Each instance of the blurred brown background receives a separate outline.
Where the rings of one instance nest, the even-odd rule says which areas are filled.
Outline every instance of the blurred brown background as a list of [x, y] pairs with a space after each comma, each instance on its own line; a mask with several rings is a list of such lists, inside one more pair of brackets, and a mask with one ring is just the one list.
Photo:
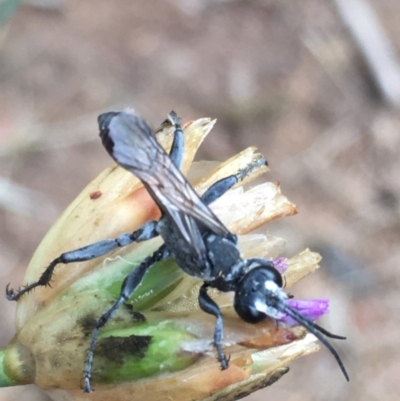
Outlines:
[[[296, 2], [278, 0], [226, 1], [209, 0], [125, 1], [32, 0], [21, 5], [13, 16], [2, 19], [0, 57], [0, 239], [1, 292], [9, 281], [14, 288], [21, 282], [26, 265], [40, 240], [57, 216], [92, 178], [111, 162], [97, 138], [96, 116], [102, 111], [129, 106], [136, 107], [155, 128], [172, 108], [185, 120], [206, 116], [218, 118], [218, 123], [202, 148], [199, 158], [221, 160], [250, 145], [257, 145], [266, 156], [272, 169], [270, 180], [280, 180], [283, 192], [298, 206], [300, 214], [270, 225], [268, 232], [288, 239], [287, 256], [308, 247], [321, 252], [324, 258], [321, 270], [293, 289], [295, 296], [328, 297], [332, 300], [331, 314], [322, 322], [329, 330], [349, 336], [347, 342], [335, 343], [351, 376], [351, 382], [347, 384], [327, 349], [291, 365], [291, 371], [273, 386], [250, 396], [248, 400], [397, 400], [400, 388], [399, 282], [400, 140], [400, 81], [396, 59], [400, 52], [400, 4], [398, 0], [382, 0], [372, 3], [373, 10], [355, 8], [354, 1], [303, 0]], [[1, 296], [1, 347], [12, 338], [15, 305]], [[28, 386], [0, 390], [0, 400], [47, 400], [40, 390]], [[349, 25], [361, 27], [357, 40], [350, 32]], [[374, 40], [374, 22], [380, 23], [379, 41]], [[349, 21], [343, 16], [349, 10]], [[346, 10], [338, 11], [344, 3]]]

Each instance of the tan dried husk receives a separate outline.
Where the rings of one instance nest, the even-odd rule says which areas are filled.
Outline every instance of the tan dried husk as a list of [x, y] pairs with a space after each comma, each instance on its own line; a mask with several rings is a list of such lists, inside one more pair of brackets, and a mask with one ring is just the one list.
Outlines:
[[[188, 350], [198, 346], [204, 357], [189, 368], [177, 373], [158, 375], [136, 381], [110, 385], [96, 384], [96, 391], [91, 394], [84, 394], [75, 380], [74, 374], [80, 376], [83, 365], [84, 352], [75, 349], [76, 364], [70, 369], [72, 376], [58, 379], [56, 390], [49, 377], [64, 374], [62, 369], [54, 373], [54, 366], [38, 360], [35, 355], [43, 355], [43, 349], [34, 351], [34, 338], [40, 337], [40, 330], [47, 318], [46, 314], [55, 298], [88, 272], [103, 266], [104, 257], [89, 262], [72, 264], [58, 267], [51, 288], [39, 288], [23, 297], [18, 303], [17, 316], [17, 334], [13, 342], [28, 347], [35, 364], [34, 382], [47, 389], [52, 398], [59, 400], [107, 400], [120, 401], [144, 398], [148, 401], [170, 400], [234, 400], [272, 383], [288, 370], [287, 366], [291, 360], [316, 350], [315, 338], [300, 328], [290, 330], [277, 327], [274, 321], [270, 321], [257, 325], [248, 325], [232, 314], [230, 294], [215, 294], [217, 300], [224, 309], [225, 323], [224, 346], [227, 354], [231, 355], [231, 367], [225, 371], [220, 371], [211, 342], [215, 320], [203, 313], [198, 313], [197, 290], [189, 276], [187, 287], [182, 286], [163, 300], [162, 309], [166, 319], [171, 316], [199, 333], [199, 342], [187, 344]], [[61, 253], [106, 238], [112, 238], [123, 232], [133, 231], [147, 221], [160, 217], [159, 211], [139, 181], [130, 173], [119, 167], [115, 166], [107, 169], [91, 182], [71, 204], [52, 227], [38, 248], [27, 270], [24, 282], [31, 282], [40, 275], [47, 264]], [[282, 195], [278, 184], [266, 183], [240, 194], [240, 187], [225, 195], [211, 206], [232, 232], [244, 235], [276, 218], [296, 213], [296, 207]], [[247, 166], [250, 161], [260, 157], [255, 148], [249, 148], [221, 164], [199, 180], [193, 183], [198, 193], [202, 194], [211, 184]], [[185, 156], [182, 170], [186, 175], [198, 148], [216, 121], [205, 117], [185, 125]], [[243, 250], [243, 256], [276, 257], [281, 250], [283, 241], [274, 237], [256, 234], [241, 237], [240, 242], [247, 243]], [[288, 286], [316, 269], [320, 256], [307, 250], [288, 261], [289, 269], [285, 277]], [[60, 357], [60, 344], [49, 339], [38, 346], [50, 348], [45, 352], [49, 361], [53, 354]], [[159, 246], [159, 240], [133, 245], [139, 253], [148, 254]], [[158, 141], [168, 150], [172, 140], [172, 130], [165, 127], [158, 135]], [[254, 171], [245, 181], [249, 181], [267, 171], [267, 167], [263, 166]], [[68, 305], [64, 305], [65, 320], [68, 315]], [[149, 312], [149, 318], [162, 312]], [[123, 251], [118, 250], [114, 255], [123, 255]], [[38, 324], [38, 316], [42, 316], [43, 322]]]

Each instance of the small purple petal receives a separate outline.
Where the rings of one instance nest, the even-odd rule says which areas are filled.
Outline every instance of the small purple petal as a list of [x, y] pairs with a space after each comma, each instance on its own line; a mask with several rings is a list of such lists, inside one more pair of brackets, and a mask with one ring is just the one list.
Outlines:
[[283, 257], [279, 257], [281, 258], [274, 259], [273, 262], [275, 269], [277, 269], [281, 274], [285, 273], [288, 268], [287, 258]]
[[[300, 313], [306, 318], [312, 321], [314, 321], [324, 314], [328, 313], [329, 309], [329, 299], [298, 300], [300, 299], [288, 299], [287, 302], [288, 306], [293, 309]], [[295, 326], [299, 324], [286, 314], [280, 319], [280, 321], [290, 326]]]

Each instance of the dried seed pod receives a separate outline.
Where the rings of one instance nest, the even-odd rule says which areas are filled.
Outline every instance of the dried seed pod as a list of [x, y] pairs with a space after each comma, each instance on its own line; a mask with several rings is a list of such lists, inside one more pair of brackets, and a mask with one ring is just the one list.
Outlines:
[[[121, 400], [144, 397], [149, 400], [235, 399], [272, 383], [288, 370], [286, 366], [292, 359], [316, 350], [315, 338], [299, 328], [291, 329], [278, 325], [271, 319], [256, 325], [245, 323], [233, 313], [232, 298], [229, 294], [213, 294], [223, 309], [225, 330], [224, 348], [231, 357], [231, 367], [221, 373], [215, 359], [212, 341], [215, 319], [197, 310], [198, 282], [186, 274], [170, 259], [153, 266], [133, 296], [102, 331], [95, 356], [93, 376], [97, 391], [93, 394], [83, 394], [80, 385], [86, 352], [94, 322], [115, 300], [125, 276], [133, 267], [159, 247], [161, 240], [157, 238], [131, 246], [95, 260], [58, 267], [51, 288], [40, 288], [22, 297], [18, 303], [16, 335], [7, 348], [0, 352], [0, 386], [33, 383], [47, 390], [54, 399], [99, 400], [106, 399]], [[112, 238], [123, 232], [133, 231], [147, 221], [159, 218], [160, 212], [140, 182], [129, 172], [114, 166], [104, 171], [87, 186], [65, 211], [46, 235], [29, 264], [24, 282], [31, 282], [39, 276], [48, 262], [63, 252], [106, 238]], [[213, 204], [212, 208], [230, 230], [241, 235], [242, 253], [246, 256], [277, 257], [282, 250], [283, 240], [248, 233], [276, 218], [297, 213], [295, 206], [282, 195], [277, 184], [265, 183], [246, 191], [239, 187], [229, 192]], [[254, 148], [249, 148], [203, 175], [201, 169], [210, 170], [208, 165], [196, 164], [194, 187], [200, 195], [214, 182], [247, 166], [251, 160], [261, 157]], [[185, 124], [186, 141], [183, 170], [186, 174], [201, 143], [216, 121], [205, 118]], [[319, 256], [307, 250], [287, 262], [286, 282], [289, 286], [318, 267]], [[170, 127], [164, 126], [157, 134], [158, 141], [167, 149], [171, 146], [172, 134]], [[258, 166], [245, 180], [250, 180], [267, 171], [267, 166]]]

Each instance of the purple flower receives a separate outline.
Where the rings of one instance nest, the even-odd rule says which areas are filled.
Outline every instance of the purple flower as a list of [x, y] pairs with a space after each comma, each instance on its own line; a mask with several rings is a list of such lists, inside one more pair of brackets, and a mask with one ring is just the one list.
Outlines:
[[[327, 299], [299, 300], [301, 299], [287, 299], [287, 305], [291, 308], [302, 314], [306, 318], [312, 321], [316, 320], [324, 314], [329, 312], [329, 300]], [[278, 320], [290, 326], [295, 326], [299, 324], [290, 317], [283, 312], [283, 317]]]
[[278, 272], [282, 274], [285, 273], [288, 268], [287, 258], [283, 257], [279, 257], [279, 258], [273, 260], [274, 267], [278, 270]]

